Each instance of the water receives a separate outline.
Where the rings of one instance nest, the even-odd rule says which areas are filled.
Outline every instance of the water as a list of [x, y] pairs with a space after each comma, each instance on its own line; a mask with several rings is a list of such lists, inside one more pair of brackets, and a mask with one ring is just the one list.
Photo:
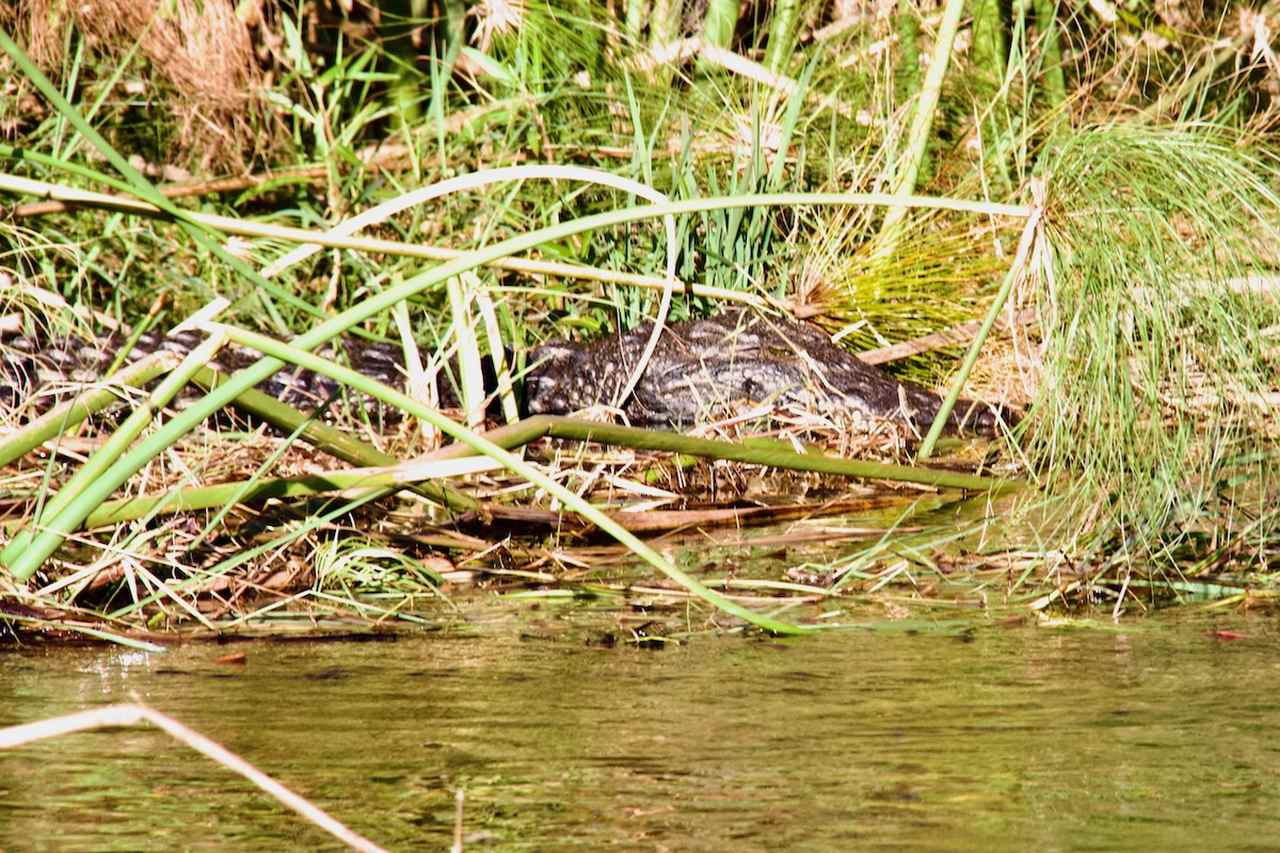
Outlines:
[[[467, 847], [497, 850], [901, 850], [1280, 849], [1279, 632], [1268, 617], [1181, 617], [1090, 629], [986, 626], [966, 635], [843, 632], [785, 642], [706, 636], [660, 651], [586, 645], [597, 633], [579, 606], [542, 606], [539, 640], [503, 624], [464, 638], [416, 637], [395, 642], [189, 645], [159, 656], [115, 649], [0, 652], [0, 726], [138, 697], [213, 737], [372, 839], [393, 849], [445, 850], [452, 838], [455, 788], [465, 789]], [[148, 727], [71, 735], [0, 754], [0, 850], [334, 849], [337, 845], [247, 784]], [[213, 662], [231, 650], [248, 653], [241, 668]], [[1216, 626], [1248, 635], [1230, 643], [1210, 635]]]

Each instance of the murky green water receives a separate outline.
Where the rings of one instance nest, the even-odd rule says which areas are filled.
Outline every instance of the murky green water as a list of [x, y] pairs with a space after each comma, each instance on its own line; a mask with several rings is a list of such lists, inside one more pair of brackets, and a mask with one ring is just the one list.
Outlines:
[[[598, 849], [683, 850], [1007, 849], [1011, 850], [1280, 849], [1280, 635], [1270, 617], [1231, 617], [1225, 622], [1137, 622], [1120, 631], [989, 627], [970, 636], [840, 633], [784, 643], [736, 638], [705, 638], [662, 651], [584, 646], [576, 633], [556, 640], [520, 640], [516, 630], [468, 639], [419, 638], [380, 643], [273, 643], [185, 647], [161, 656], [110, 649], [0, 654], [0, 726], [138, 697], [212, 736], [371, 838], [393, 849], [446, 849], [452, 837], [455, 787], [466, 789], [468, 848], [512, 850]], [[332, 848], [330, 841], [242, 781], [147, 728], [73, 735], [0, 754], [0, 850], [71, 850]], [[1231, 627], [1248, 638], [1227, 643], [1207, 635], [1210, 626]], [[231, 649], [248, 652], [243, 668], [212, 663]]]

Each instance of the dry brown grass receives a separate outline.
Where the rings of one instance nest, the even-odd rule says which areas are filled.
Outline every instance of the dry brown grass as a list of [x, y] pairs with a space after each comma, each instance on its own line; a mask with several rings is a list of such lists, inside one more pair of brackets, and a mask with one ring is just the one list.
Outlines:
[[[1007, 406], [1025, 412], [1038, 395], [1043, 377], [1043, 365], [1039, 338], [1034, 328], [1020, 327], [1012, 338], [1007, 332], [997, 332], [986, 342], [976, 363], [965, 384], [965, 395], [989, 403]], [[950, 376], [942, 386], [942, 394], [951, 380]]]
[[[152, 85], [143, 94], [154, 102], [163, 101], [176, 126], [174, 161], [186, 161], [204, 173], [217, 169], [243, 169], [249, 152], [256, 158], [267, 158], [273, 149], [269, 113], [261, 108], [258, 94], [265, 78], [254, 50], [253, 32], [263, 24], [264, 3], [249, 3], [239, 16], [232, 0], [172, 0], [163, 4], [155, 0], [85, 0], [73, 3], [62, 0], [20, 0], [13, 18], [26, 31], [27, 51], [46, 70], [58, 69], [63, 60], [66, 26], [75, 25], [99, 56], [119, 61], [137, 44], [155, 82], [163, 81], [164, 87]], [[166, 98], [163, 88], [172, 88], [172, 94]]]

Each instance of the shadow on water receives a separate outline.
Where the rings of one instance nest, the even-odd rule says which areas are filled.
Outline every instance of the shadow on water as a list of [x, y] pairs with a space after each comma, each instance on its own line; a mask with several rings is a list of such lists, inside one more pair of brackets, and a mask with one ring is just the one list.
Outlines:
[[[486, 635], [373, 643], [259, 643], [242, 645], [248, 664], [232, 668], [212, 662], [227, 649], [193, 644], [160, 656], [113, 649], [0, 653], [1, 726], [136, 697], [212, 736], [367, 836], [393, 849], [446, 849], [452, 838], [455, 788], [465, 789], [467, 846], [473, 849], [1001, 849], [1264, 848], [1280, 835], [1280, 753], [1270, 736], [1280, 725], [1277, 631], [1270, 620], [1232, 617], [1230, 627], [1248, 638], [1230, 643], [1211, 638], [1208, 625], [1182, 618], [1094, 630], [985, 627], [965, 636], [834, 632], [798, 641], [700, 637], [662, 651], [589, 646], [571, 635], [545, 640]], [[0, 754], [0, 849], [106, 850], [325, 847], [330, 841], [245, 783], [147, 728], [73, 735]]]

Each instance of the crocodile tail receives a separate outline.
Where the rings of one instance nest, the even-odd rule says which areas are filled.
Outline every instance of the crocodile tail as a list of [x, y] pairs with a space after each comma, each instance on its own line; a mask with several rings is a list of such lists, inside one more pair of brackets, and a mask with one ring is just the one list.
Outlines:
[[959, 399], [949, 419], [957, 432], [989, 436], [998, 436], [1019, 423], [1022, 414], [1008, 405]]
[[[988, 436], [996, 436], [1018, 423], [1021, 417], [1020, 413], [1010, 407], [999, 404], [991, 404], [962, 398], [957, 400], [948, 418], [945, 428], [946, 433]], [[943, 400], [940, 396], [921, 387], [903, 382], [904, 414], [915, 429], [922, 434], [929, 429], [941, 408]]]

